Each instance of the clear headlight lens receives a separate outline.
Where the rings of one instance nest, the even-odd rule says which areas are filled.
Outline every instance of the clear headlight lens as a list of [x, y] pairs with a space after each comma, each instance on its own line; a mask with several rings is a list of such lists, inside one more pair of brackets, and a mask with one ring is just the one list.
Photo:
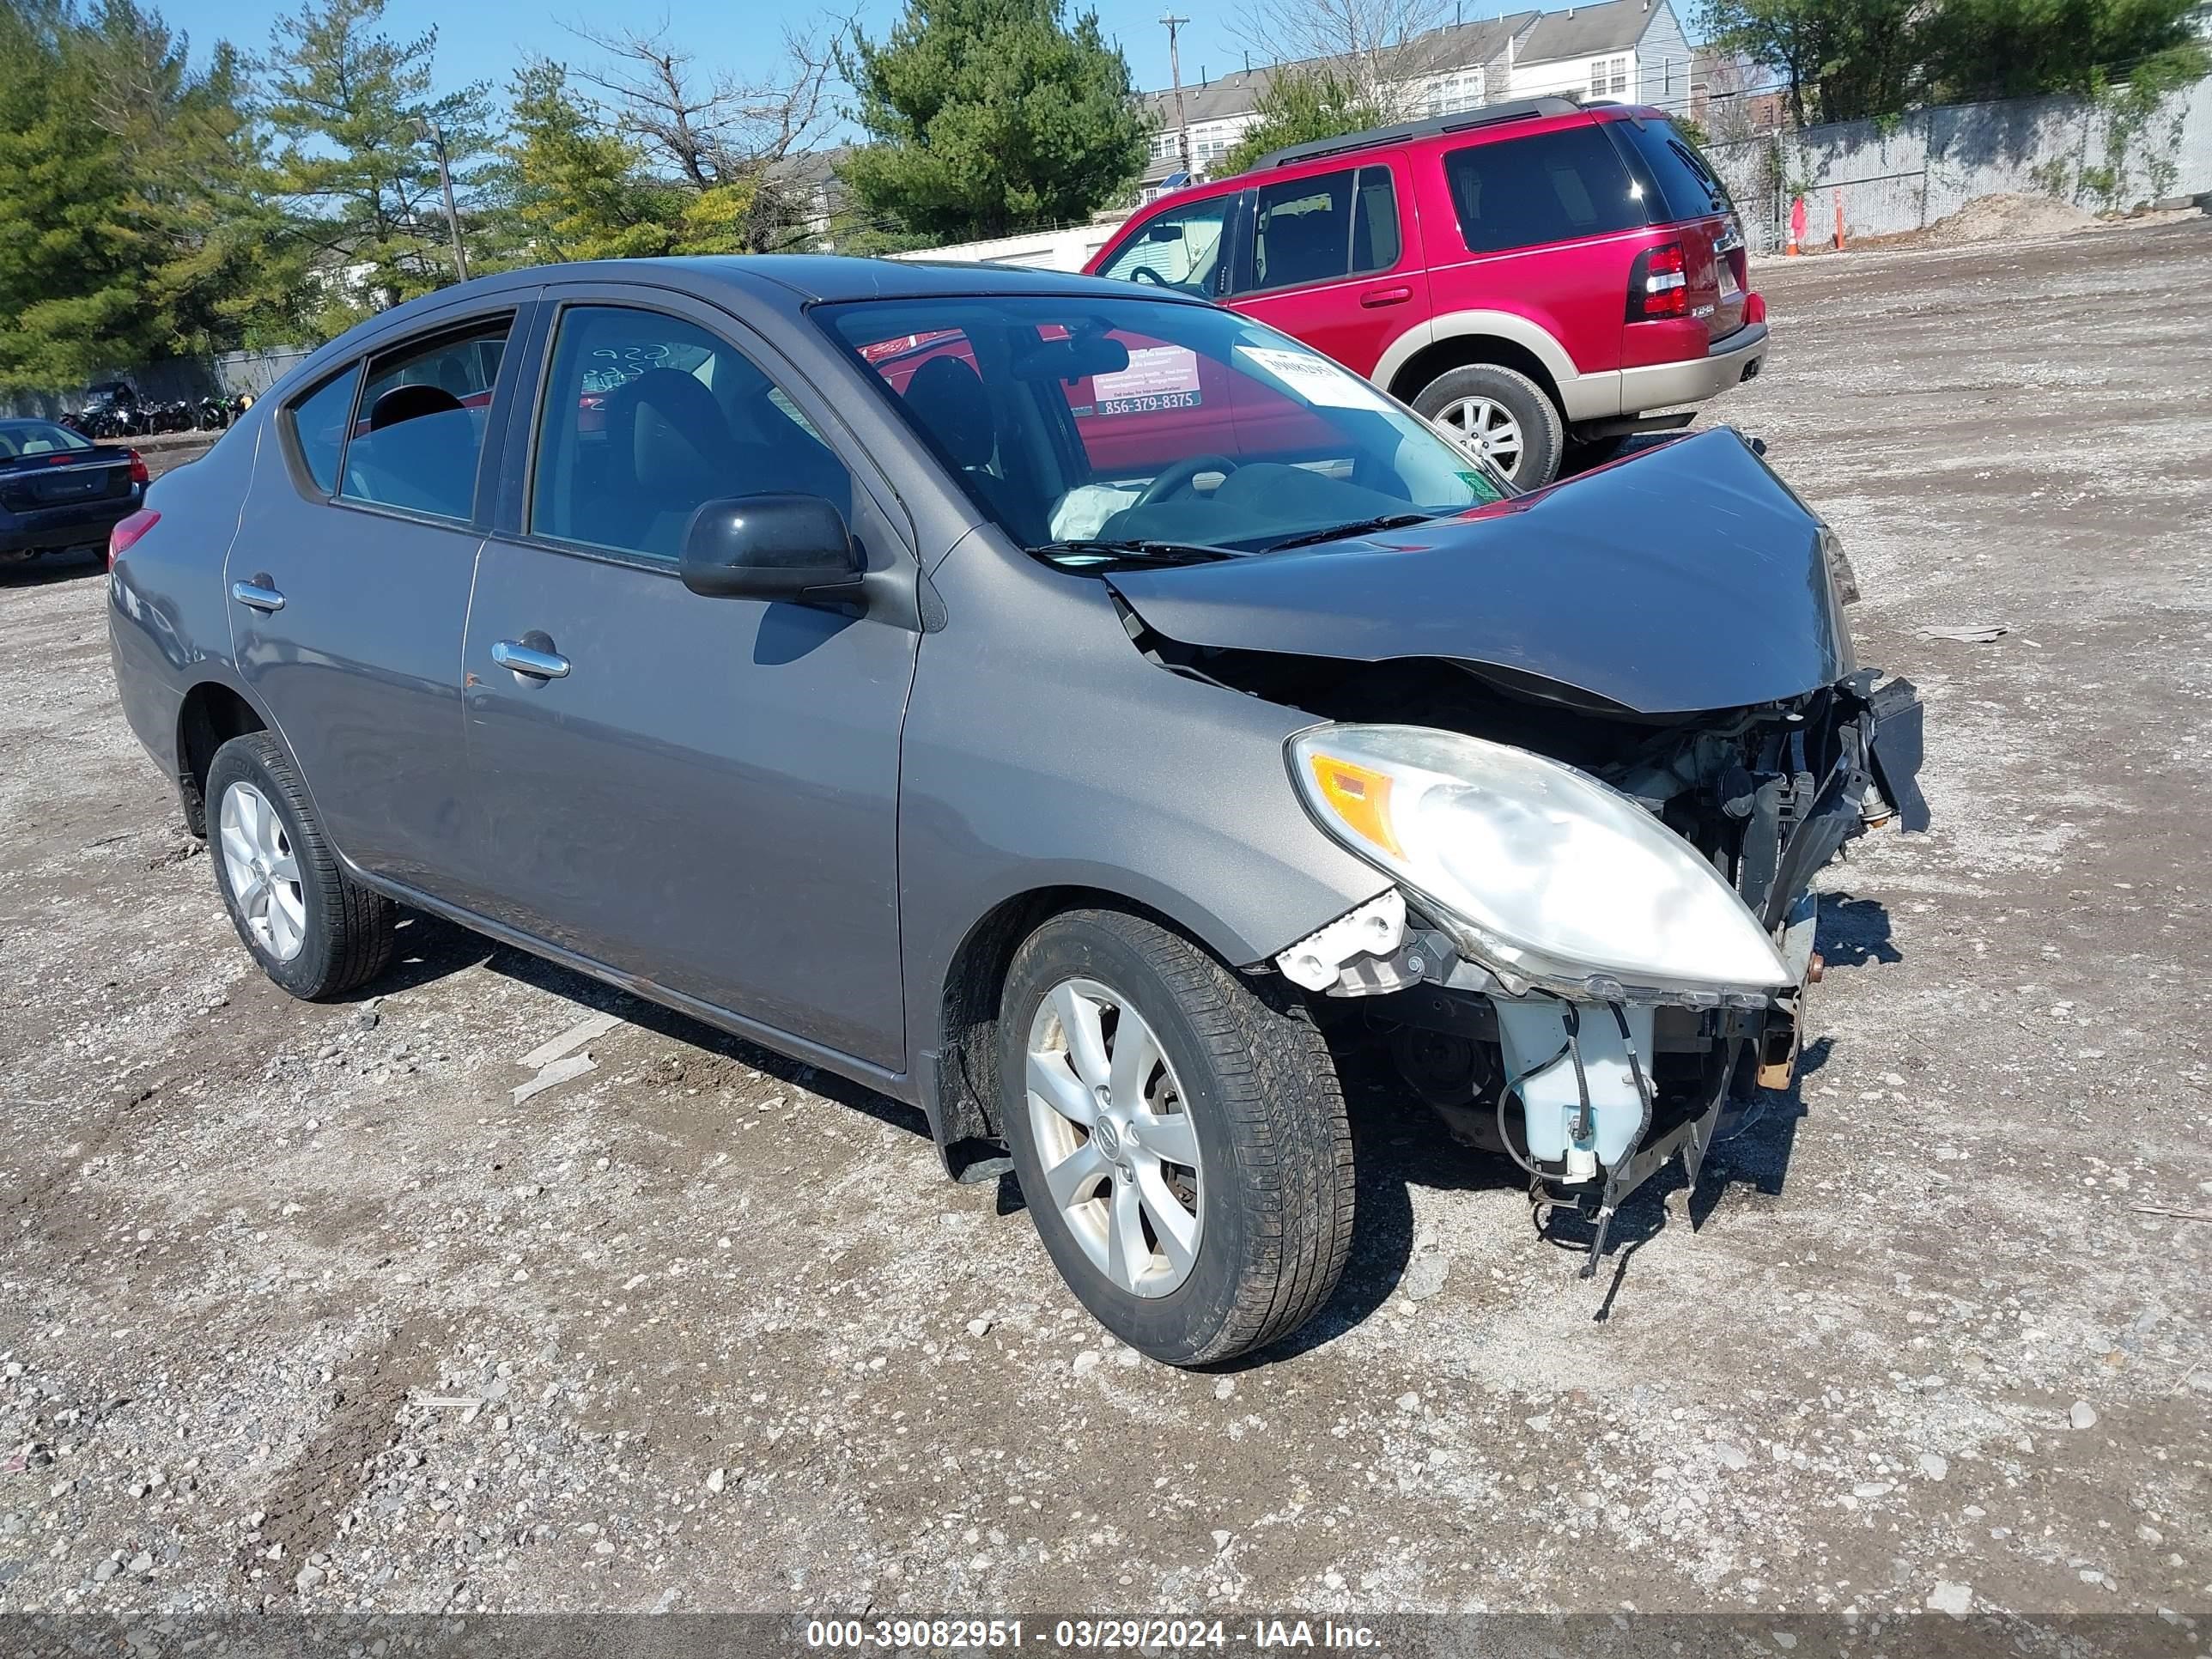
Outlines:
[[1596, 981], [1666, 991], [1766, 993], [1791, 982], [1771, 939], [1732, 887], [1692, 848], [1638, 804], [1573, 768], [1510, 746], [1419, 726], [1338, 725], [1315, 728], [1292, 739], [1288, 754], [1295, 781], [1319, 823], [1337, 839], [1425, 899], [1470, 953], [1511, 981], [1589, 995]]

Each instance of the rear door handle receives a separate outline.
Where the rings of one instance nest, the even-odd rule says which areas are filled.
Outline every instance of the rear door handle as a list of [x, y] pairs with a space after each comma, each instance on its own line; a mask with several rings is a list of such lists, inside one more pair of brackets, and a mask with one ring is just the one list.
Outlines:
[[1405, 302], [1412, 299], [1413, 289], [1409, 286], [1401, 285], [1379, 289], [1370, 290], [1361, 295], [1359, 303], [1364, 307], [1376, 308]]
[[550, 679], [567, 677], [571, 666], [568, 659], [548, 648], [540, 648], [520, 641], [499, 641], [490, 647], [493, 662], [520, 675], [538, 679]]
[[271, 578], [264, 573], [257, 573], [251, 580], [240, 580], [233, 584], [230, 593], [235, 602], [264, 613], [272, 613], [283, 610], [286, 602], [283, 595], [273, 586]]

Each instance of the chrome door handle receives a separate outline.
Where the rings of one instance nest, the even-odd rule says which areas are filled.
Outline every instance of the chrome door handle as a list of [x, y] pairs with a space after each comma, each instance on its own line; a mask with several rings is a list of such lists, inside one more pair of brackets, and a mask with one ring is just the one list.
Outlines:
[[286, 602], [283, 595], [270, 585], [270, 579], [264, 574], [258, 574], [251, 580], [241, 580], [233, 583], [230, 594], [235, 602], [264, 613], [272, 613], [283, 610]]
[[491, 655], [495, 663], [518, 674], [542, 679], [565, 678], [571, 671], [568, 659], [552, 651], [536, 648], [520, 641], [499, 641], [491, 647]]

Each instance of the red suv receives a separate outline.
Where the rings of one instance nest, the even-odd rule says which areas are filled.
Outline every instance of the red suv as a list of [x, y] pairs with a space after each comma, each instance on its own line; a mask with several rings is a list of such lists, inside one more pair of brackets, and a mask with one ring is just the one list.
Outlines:
[[1167, 196], [1133, 219], [1085, 267], [1088, 273], [1176, 288], [1224, 302], [1324, 351], [1449, 429], [1524, 489], [1551, 481], [1573, 447], [1579, 459], [1631, 433], [1684, 426], [1698, 404], [1758, 374], [1769, 349], [1763, 299], [1748, 289], [1743, 241], [1726, 190], [1689, 141], [1658, 110], [1539, 98], [1287, 149], [1267, 156], [1249, 172]]

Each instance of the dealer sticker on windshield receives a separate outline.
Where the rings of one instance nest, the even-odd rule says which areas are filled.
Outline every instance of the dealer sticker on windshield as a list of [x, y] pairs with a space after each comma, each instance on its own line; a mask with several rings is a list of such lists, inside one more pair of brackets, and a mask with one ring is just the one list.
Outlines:
[[1362, 380], [1322, 357], [1292, 350], [1239, 344], [1236, 353], [1311, 405], [1393, 412], [1395, 406]]
[[1103, 416], [1200, 407], [1202, 402], [1197, 353], [1188, 348], [1165, 345], [1131, 349], [1127, 368], [1094, 377], [1095, 412]]

